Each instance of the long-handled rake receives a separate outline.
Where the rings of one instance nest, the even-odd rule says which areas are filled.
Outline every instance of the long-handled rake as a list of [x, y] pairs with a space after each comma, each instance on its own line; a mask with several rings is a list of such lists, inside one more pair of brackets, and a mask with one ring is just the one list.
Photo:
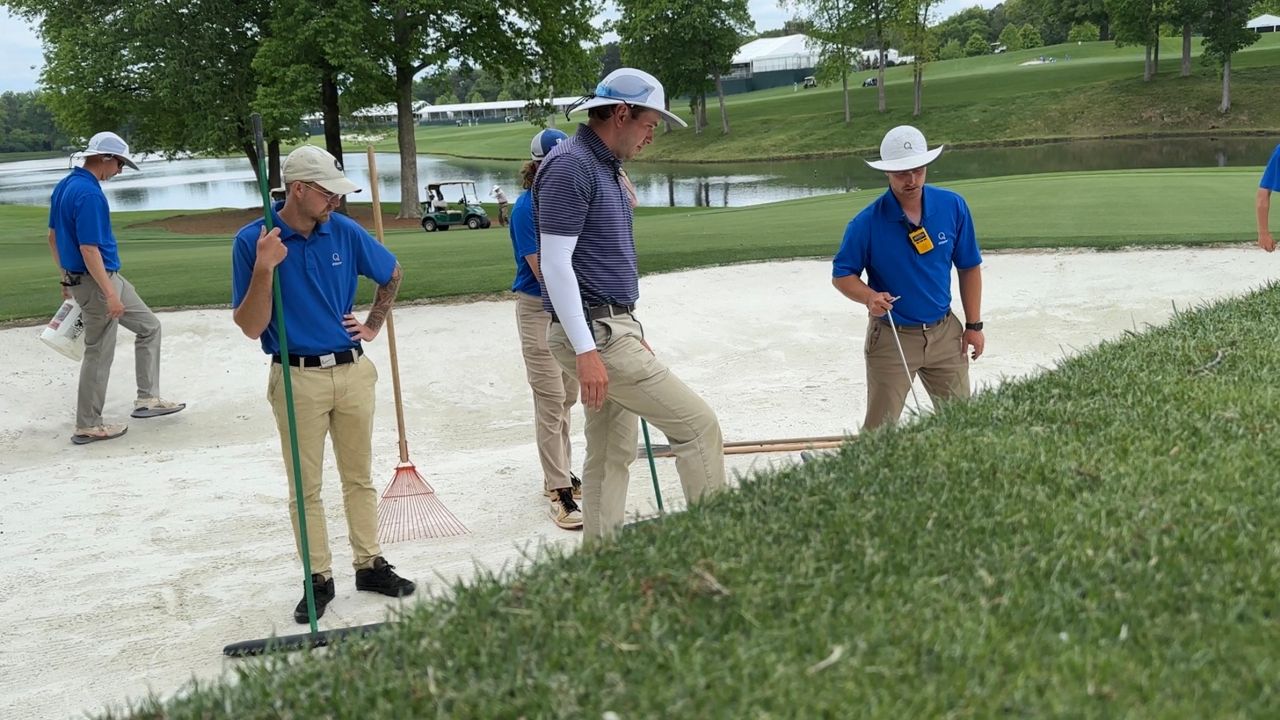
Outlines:
[[[889, 322], [896, 347], [909, 383], [911, 394], [915, 402], [917, 412], [922, 413], [923, 409], [920, 403], [914, 384], [914, 379], [911, 374], [901, 343], [897, 329], [896, 324], [893, 319], [891, 310], [885, 313]], [[896, 302], [901, 297], [893, 297], [890, 302]]]
[[[397, 350], [392, 314], [388, 312], [386, 319], [386, 330], [390, 356], [399, 442], [399, 461], [392, 479], [382, 494], [377, 507], [379, 542], [388, 543], [416, 539], [456, 536], [468, 533], [467, 529], [445, 506], [411, 461], [408, 454]], [[376, 238], [381, 243], [385, 242], [374, 151], [370, 145], [367, 150], [373, 216]]]

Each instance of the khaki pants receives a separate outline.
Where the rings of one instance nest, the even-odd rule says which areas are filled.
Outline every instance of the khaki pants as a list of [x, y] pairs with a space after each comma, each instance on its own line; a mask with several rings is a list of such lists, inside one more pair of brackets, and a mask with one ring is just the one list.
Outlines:
[[102, 413], [116, 345], [118, 326], [122, 325], [135, 334], [135, 369], [138, 399], [159, 398], [159, 382], [161, 331], [160, 321], [138, 295], [133, 285], [118, 273], [110, 273], [110, 279], [125, 309], [124, 315], [119, 320], [108, 317], [105, 297], [91, 275], [80, 275], [80, 284], [68, 288], [81, 309], [85, 332], [85, 349], [80, 372], [76, 422], [77, 428], [89, 428], [103, 424]]
[[570, 426], [571, 410], [578, 396], [578, 384], [573, 375], [563, 370], [551, 354], [546, 340], [551, 315], [543, 309], [541, 298], [516, 292], [516, 313], [527, 377], [534, 398], [535, 434], [544, 480], [544, 491], [570, 487], [571, 457]]
[[930, 397], [937, 404], [952, 399], [969, 397], [968, 359], [963, 349], [963, 327], [956, 316], [949, 314], [940, 324], [927, 328], [898, 328], [898, 337], [912, 376], [908, 378], [892, 336], [893, 330], [887, 323], [875, 318], [869, 318], [866, 334], [865, 350], [868, 397], [867, 411], [863, 429], [870, 430], [885, 424], [895, 423], [900, 416], [915, 376], [919, 374]]
[[[326, 368], [290, 368], [299, 456], [302, 467], [302, 480], [311, 572], [331, 577], [331, 557], [324, 506], [321, 497], [322, 467], [326, 434], [331, 436], [342, 487], [345, 512], [355, 569], [368, 568], [381, 552], [377, 539], [377, 493], [371, 481], [371, 448], [377, 372], [372, 361], [362, 357], [357, 362]], [[274, 362], [269, 375], [268, 395], [278, 426], [289, 488], [289, 511], [300, 558], [302, 550], [299, 527], [282, 366]]]
[[[665, 433], [675, 454], [677, 469], [686, 499], [691, 503], [725, 486], [723, 443], [719, 422], [713, 410], [642, 345], [643, 328], [633, 316], [624, 315], [591, 322], [597, 346], [609, 378], [606, 400], [600, 411], [585, 410], [586, 456], [583, 471], [584, 536], [591, 541], [616, 532], [624, 520], [629, 467], [637, 455], [638, 415]], [[560, 323], [551, 324], [547, 341], [554, 357], [565, 371], [576, 377], [576, 355]]]

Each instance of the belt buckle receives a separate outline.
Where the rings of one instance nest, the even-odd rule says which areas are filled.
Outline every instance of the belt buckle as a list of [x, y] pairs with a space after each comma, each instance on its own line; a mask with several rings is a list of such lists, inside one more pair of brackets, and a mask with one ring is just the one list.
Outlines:
[[319, 356], [320, 368], [328, 368], [336, 366], [337, 362], [335, 354], [331, 353]]

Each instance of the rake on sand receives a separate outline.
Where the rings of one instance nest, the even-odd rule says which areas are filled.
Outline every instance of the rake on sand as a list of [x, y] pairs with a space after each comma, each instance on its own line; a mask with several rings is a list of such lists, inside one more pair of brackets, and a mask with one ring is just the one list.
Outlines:
[[[399, 441], [399, 461], [392, 479], [382, 494], [377, 507], [379, 541], [386, 543], [417, 539], [457, 536], [468, 532], [459, 520], [449, 511], [410, 460], [408, 453], [397, 352], [392, 313], [387, 312], [386, 327], [391, 366]], [[371, 145], [367, 150], [373, 216], [376, 236], [380, 243], [385, 242], [375, 161], [374, 149]]]

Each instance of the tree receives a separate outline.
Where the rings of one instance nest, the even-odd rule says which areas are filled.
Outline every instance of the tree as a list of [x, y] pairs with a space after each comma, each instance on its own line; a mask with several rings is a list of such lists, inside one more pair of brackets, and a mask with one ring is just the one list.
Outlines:
[[939, 59], [944, 60], [950, 60], [959, 59], [965, 57], [964, 48], [958, 40], [952, 39], [942, 46], [939, 52]]
[[939, 23], [934, 29], [940, 43], [944, 46], [953, 40], [963, 46], [973, 34], [977, 33], [986, 41], [995, 37], [991, 34], [989, 13], [981, 7], [975, 5], [957, 13]]
[[1048, 0], [1044, 5], [1047, 19], [1054, 22], [1062, 23], [1068, 27], [1075, 24], [1090, 22], [1096, 25], [1100, 28], [1099, 40], [1111, 40], [1110, 27], [1110, 20], [1104, 0]]
[[913, 76], [913, 118], [922, 115], [923, 75], [926, 64], [936, 57], [938, 53], [937, 41], [928, 24], [934, 0], [905, 0], [900, 8], [900, 15], [902, 22], [901, 30], [906, 50], [915, 57], [912, 64]]
[[1085, 22], [1073, 25], [1067, 37], [1068, 41], [1073, 43], [1086, 42], [1093, 42], [1099, 40], [1099, 30], [1097, 26], [1090, 22]]
[[853, 0], [793, 0], [788, 6], [805, 12], [804, 20], [809, 26], [808, 33], [819, 56], [816, 77], [825, 84], [839, 77], [842, 88], [844, 122], [847, 126], [851, 121], [851, 112], [848, 77], [860, 57], [856, 39], [860, 29]]
[[1023, 49], [1022, 42], [1021, 32], [1017, 26], [1010, 24], [1005, 26], [1004, 30], [1000, 33], [998, 42], [1005, 46], [1006, 50], [1011, 52]]
[[1029, 49], [1044, 47], [1044, 42], [1039, 32], [1034, 26], [1028, 25], [1024, 25], [1021, 30], [1020, 35], [1022, 42], [1022, 49]]
[[601, 79], [622, 66], [621, 48], [617, 41], [606, 43], [598, 48], [596, 52], [599, 59], [600, 65], [599, 79]]
[[1180, 77], [1189, 77], [1191, 73], [1191, 55], [1193, 30], [1202, 22], [1206, 12], [1206, 0], [1172, 0], [1168, 19], [1172, 24], [1181, 29], [1182, 42], [1181, 47], [1181, 62]]
[[1111, 22], [1111, 27], [1117, 47], [1128, 45], [1143, 45], [1145, 53], [1143, 76], [1144, 82], [1149, 82], [1155, 74], [1155, 68], [1158, 58], [1153, 61], [1153, 47], [1158, 48], [1159, 38], [1159, 27], [1165, 16], [1164, 0], [1107, 0], [1107, 7]]
[[1251, 4], [1250, 0], [1207, 0], [1203, 25], [1204, 36], [1202, 42], [1206, 59], [1215, 63], [1222, 73], [1222, 100], [1218, 110], [1222, 113], [1228, 113], [1231, 107], [1230, 86], [1231, 59], [1233, 54], [1251, 45], [1258, 40], [1258, 34], [1246, 27]]
[[10, 91], [0, 94], [0, 152], [24, 152], [61, 150], [69, 144], [69, 137], [58, 126], [51, 112], [42, 101], [42, 93], [38, 91], [14, 92]]
[[862, 17], [873, 41], [873, 46], [877, 51], [877, 62], [878, 74], [877, 83], [878, 111], [884, 113], [887, 109], [886, 102], [884, 76], [887, 54], [888, 32], [897, 25], [901, 6], [896, 0], [855, 0], [855, 6]]
[[971, 57], [983, 55], [989, 53], [990, 47], [986, 39], [977, 32], [971, 35], [964, 48], [964, 53], [966, 57]]

